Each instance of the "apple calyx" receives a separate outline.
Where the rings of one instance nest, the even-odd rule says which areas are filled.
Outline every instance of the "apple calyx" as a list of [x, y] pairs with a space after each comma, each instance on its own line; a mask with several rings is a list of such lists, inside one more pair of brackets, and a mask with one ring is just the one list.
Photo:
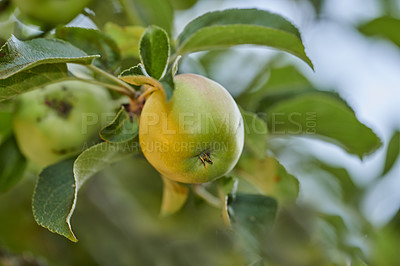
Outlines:
[[207, 167], [207, 164], [205, 163], [211, 164], [212, 166], [213, 162], [210, 157], [210, 153], [208, 152], [204, 152], [199, 155], [199, 159], [201, 160], [205, 168]]

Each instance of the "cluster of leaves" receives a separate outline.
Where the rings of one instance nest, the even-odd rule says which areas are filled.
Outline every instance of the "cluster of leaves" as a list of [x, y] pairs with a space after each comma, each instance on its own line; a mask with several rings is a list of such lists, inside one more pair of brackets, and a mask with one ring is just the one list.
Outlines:
[[[22, 42], [13, 35], [0, 50], [0, 100], [10, 102], [19, 94], [56, 82], [68, 79], [81, 79], [69, 71], [68, 64], [80, 64], [93, 71], [93, 78], [85, 81], [100, 83], [110, 88], [119, 87], [126, 95], [133, 97], [140, 93], [140, 87], [147, 86], [164, 89], [168, 99], [173, 95], [173, 77], [178, 70], [178, 60], [189, 53], [246, 44], [263, 45], [291, 53], [301, 59], [312, 68], [312, 63], [305, 53], [299, 32], [290, 22], [278, 15], [265, 11], [253, 9], [234, 9], [208, 13], [190, 22], [175, 41], [171, 41], [172, 17], [171, 3], [178, 1], [117, 1], [123, 11], [113, 13], [116, 21], [124, 21], [125, 27], [110, 22], [109, 10], [116, 7], [109, 1], [96, 1], [92, 8], [96, 14], [92, 18], [103, 30], [59, 26], [54, 33]], [[274, 62], [268, 61], [235, 99], [242, 108], [246, 132], [244, 152], [237, 166], [229, 177], [225, 177], [212, 184], [193, 186], [193, 191], [221, 209], [226, 224], [234, 229], [250, 254], [249, 261], [262, 263], [262, 257], [278, 263], [286, 259], [282, 252], [272, 253], [271, 239], [284, 246], [279, 237], [295, 222], [289, 218], [293, 213], [308, 212], [294, 207], [299, 191], [299, 181], [286, 171], [273, 154], [274, 150], [268, 143], [275, 137], [289, 137], [295, 135], [317, 138], [337, 144], [348, 152], [361, 158], [375, 151], [380, 145], [380, 140], [371, 130], [359, 121], [350, 106], [335, 93], [316, 89], [294, 66], [277, 67]], [[78, 156], [45, 168], [39, 175], [33, 199], [33, 212], [36, 220], [40, 225], [73, 241], [77, 240], [71, 229], [70, 220], [75, 208], [78, 191], [88, 179], [117, 161], [141, 155], [137, 143], [138, 122], [125, 107], [121, 107], [113, 121], [100, 132], [103, 142], [89, 148]], [[0, 191], [10, 189], [21, 177], [26, 161], [19, 151], [11, 132], [11, 111], [3, 107], [0, 112], [0, 119], [5, 122], [0, 125], [1, 144], [0, 155]], [[188, 187], [163, 178], [163, 195], [161, 209], [163, 215], [172, 214], [183, 206], [189, 195]], [[335, 168], [318, 161], [307, 161], [307, 164], [336, 174], [340, 183], [353, 188], [349, 191], [361, 193], [343, 168]], [[340, 229], [340, 236], [352, 232], [344, 222], [342, 217], [326, 215], [319, 220]], [[389, 171], [399, 155], [398, 134], [393, 137], [389, 150], [385, 171]], [[332, 240], [332, 246], [343, 246], [350, 249], [353, 262], [362, 265], [359, 249], [355, 253], [350, 243], [338, 243], [340, 238]], [[195, 63], [212, 77], [208, 56], [213, 52], [207, 52]], [[303, 233], [301, 240], [305, 241], [313, 235], [297, 223], [295, 228]], [[317, 264], [323, 262], [324, 251], [318, 251], [315, 258], [304, 258]], [[345, 194], [342, 201], [354, 200], [355, 207], [361, 199]], [[155, 12], [165, 6], [163, 16]], [[155, 24], [144, 29], [141, 25]], [[217, 50], [220, 55], [228, 50]], [[314, 246], [305, 245], [305, 248], [318, 248]], [[295, 241], [298, 246], [305, 243]], [[278, 221], [273, 229], [274, 221]]]
[[[119, 44], [107, 35], [97, 30], [72, 27], [58, 27], [53, 35], [43, 38], [36, 38], [26, 41], [20, 41], [13, 35], [1, 49], [1, 98], [5, 100], [10, 99], [19, 94], [56, 82], [67, 79], [80, 79], [68, 71], [67, 64], [80, 64], [87, 67], [103, 78], [108, 78], [117, 85], [124, 81], [133, 85], [132, 90], [142, 86], [163, 87], [168, 99], [173, 95], [173, 76], [177, 70], [177, 59], [187, 53], [242, 44], [253, 44], [269, 46], [290, 52], [302, 59], [311, 66], [311, 62], [305, 54], [298, 30], [289, 22], [279, 16], [266, 11], [254, 9], [233, 9], [205, 14], [188, 24], [178, 38], [175, 46], [171, 48], [168, 33], [158, 26], [150, 26], [144, 32], [139, 41], [139, 54], [141, 63], [120, 73], [118, 82], [112, 75], [119, 69], [120, 61]], [[131, 119], [125, 108], [121, 108], [113, 122], [99, 133], [105, 141], [86, 150], [76, 158], [63, 161], [46, 168], [40, 173], [33, 199], [33, 211], [35, 218], [39, 224], [72, 240], [76, 239], [70, 227], [70, 219], [75, 207], [77, 192], [88, 178], [108, 165], [121, 158], [138, 152], [135, 145], [138, 127], [136, 119]], [[183, 191], [182, 185], [166, 183], [161, 213], [171, 213], [180, 206], [172, 198]], [[263, 122], [250, 113], [244, 113], [249, 124], [254, 118], [264, 127]], [[232, 198], [229, 202], [241, 202], [241, 195]], [[119, 33], [131, 34], [113, 25]], [[266, 132], [262, 137], [255, 136], [262, 142]], [[124, 83], [122, 89], [130, 86]], [[131, 91], [127, 91], [127, 95], [131, 96]], [[128, 39], [128, 35], [120, 39]], [[112, 84], [104, 83], [106, 87]], [[93, 82], [89, 78], [86, 82]], [[170, 55], [172, 49], [175, 53]], [[277, 163], [271, 158], [273, 164]]]
[[[400, 10], [397, 1], [387, 0], [380, 2], [383, 13], [380, 17], [375, 18], [369, 21], [365, 21], [358, 26], [358, 30], [367, 37], [371, 37], [385, 39], [400, 49], [400, 37], [398, 27], [400, 24]], [[373, 240], [374, 244], [372, 246], [373, 251], [371, 255], [371, 264], [376, 264], [395, 265], [400, 263], [395, 246], [399, 245], [398, 237], [399, 229], [399, 215], [400, 211], [398, 210], [396, 215], [382, 228], [373, 234]], [[385, 161], [380, 175], [378, 179], [370, 185], [370, 188], [377, 186], [390, 177], [390, 173], [398, 160], [400, 153], [400, 134], [399, 129], [394, 129], [387, 146]]]

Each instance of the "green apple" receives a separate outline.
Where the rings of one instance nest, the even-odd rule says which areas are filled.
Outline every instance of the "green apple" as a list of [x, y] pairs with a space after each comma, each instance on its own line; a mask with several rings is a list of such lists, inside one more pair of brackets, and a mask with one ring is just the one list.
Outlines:
[[16, 138], [21, 151], [27, 158], [43, 167], [54, 163], [60, 160], [81, 152], [84, 147], [89, 145], [98, 139], [98, 132], [112, 113], [111, 98], [108, 91], [102, 87], [79, 81], [66, 81], [57, 83], [20, 95], [17, 100], [15, 112], [13, 116], [13, 127]]
[[157, 90], [147, 98], [142, 111], [139, 122], [139, 139], [142, 151], [146, 158], [163, 176], [173, 180], [185, 183], [202, 183], [211, 181], [230, 172], [237, 162], [242, 152], [244, 141], [244, 129], [242, 116], [234, 100], [227, 90], [217, 83], [207, 78], [193, 74], [181, 74], [174, 77], [175, 89], [171, 100], [167, 102], [163, 92]]
[[51, 25], [66, 24], [78, 15], [88, 5], [91, 0], [12, 0], [15, 4], [20, 10], [22, 13], [39, 21]]

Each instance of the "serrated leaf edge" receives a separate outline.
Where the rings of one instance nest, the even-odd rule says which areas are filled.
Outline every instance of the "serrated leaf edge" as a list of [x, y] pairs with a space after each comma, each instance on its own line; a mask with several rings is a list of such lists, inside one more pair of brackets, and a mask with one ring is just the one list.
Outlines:
[[[76, 187], [76, 185], [75, 186], [75, 191], [74, 200], [72, 205], [71, 210], [67, 217], [65, 221], [68, 227], [70, 234], [69, 236], [66, 235], [55, 229], [53, 229], [46, 225], [40, 222], [40, 220], [36, 214], [36, 210], [34, 202], [35, 202], [35, 198], [37, 187], [39, 182], [40, 176], [36, 179], [34, 190], [32, 197], [32, 208], [34, 219], [38, 225], [39, 225], [53, 233], [55, 233], [65, 237], [70, 240], [74, 242], [78, 242], [78, 240], [74, 234], [70, 223], [70, 219], [72, 215], [71, 211], [73, 212], [74, 208], [75, 210], [77, 192]], [[75, 184], [77, 183], [75, 179]]]
[[[221, 47], [220, 45], [213, 45], [205, 46], [201, 49], [188, 50], [182, 54], [182, 49], [192, 38], [194, 36], [200, 32], [203, 31], [215, 28], [226, 28], [231, 27], [231, 28], [247, 26], [245, 27], [252, 27], [262, 29], [268, 29], [272, 31], [281, 32], [290, 36], [295, 37], [295, 39], [299, 41], [299, 43], [304, 50], [304, 55], [299, 54], [291, 51], [287, 49], [283, 49], [278, 47], [260, 44], [255, 44], [247, 43], [251, 45], [262, 46], [269, 47], [289, 53], [297, 57], [302, 60], [310, 66], [312, 70], [314, 70], [314, 66], [312, 62], [307, 55], [305, 51], [305, 48], [302, 42], [303, 40], [296, 35], [292, 33], [278, 29], [265, 26], [256, 25], [248, 24], [231, 24], [227, 25], [215, 25], [202, 28], [192, 34], [182, 43], [180, 43], [176, 54], [183, 55], [187, 53], [191, 53], [205, 50], [209, 50]], [[223, 46], [229, 47], [239, 45], [243, 45], [246, 43], [240, 44], [233, 43], [231, 44], [227, 44]]]
[[146, 29], [142, 35], [139, 40], [139, 56], [141, 63], [142, 71], [143, 69], [145, 73], [150, 76], [147, 72], [144, 63], [141, 53], [141, 44], [142, 40], [146, 34], [147, 31], [152, 29], [153, 28], [159, 29], [163, 32], [166, 37], [168, 46], [168, 57], [167, 62], [161, 75], [159, 79], [157, 80], [161, 80], [164, 76], [166, 73], [171, 52], [171, 45], [169, 37], [167, 32], [162, 28], [156, 25], [150, 25], [150, 26], [146, 28]]
[[[38, 65], [41, 65], [43, 61], [55, 61], [60, 59], [64, 59], [65, 60], [69, 58], [63, 57], [53, 57], [50, 59], [44, 59], [38, 60], [29, 64], [26, 64], [26, 66], [22, 68], [17, 71], [0, 78], [0, 80], [8, 78], [16, 74], [21, 72], [32, 68]], [[101, 57], [99, 56], [101, 55], [85, 55], [87, 56], [73, 57], [70, 61], [74, 61], [78, 59], [91, 59], [90, 64], [92, 64], [94, 59]], [[64, 43], [72, 46], [78, 50], [80, 50], [83, 54], [87, 54], [79, 48], [67, 42], [60, 39], [46, 39], [46, 40], [55, 42]], [[0, 54], [1, 54], [3, 50], [8, 44], [10, 40], [13, 41], [22, 42], [17, 38], [13, 35], [11, 35], [9, 39], [7, 41], [0, 49]], [[48, 62], [44, 64], [48, 64], [57, 63], [63, 63], [61, 62]], [[73, 62], [77, 64], [83, 64], [78, 62]], [[66, 63], [68, 62], [63, 62]]]

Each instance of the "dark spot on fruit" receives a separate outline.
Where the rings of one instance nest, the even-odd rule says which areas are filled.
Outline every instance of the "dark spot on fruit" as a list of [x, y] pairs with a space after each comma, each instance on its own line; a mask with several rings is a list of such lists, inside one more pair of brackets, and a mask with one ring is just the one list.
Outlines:
[[51, 100], [46, 98], [44, 103], [49, 107], [55, 111], [56, 111], [58, 115], [64, 118], [67, 118], [69, 114], [72, 109], [73, 105], [70, 103], [64, 100], [51, 99]]
[[275, 176], [274, 180], [276, 183], [280, 182], [281, 178], [277, 175], [278, 176]]
[[45, 99], [45, 103], [44, 101], [45, 105], [46, 105], [50, 107], [54, 106], [53, 105], [52, 101], [48, 100], [50, 99]]
[[65, 91], [67, 91], [68, 88], [66, 86], [62, 86], [62, 90]]
[[63, 155], [67, 154], [68, 150], [67, 152], [67, 149], [61, 149], [59, 150], [52, 150], [52, 152], [59, 155]]
[[72, 108], [72, 105], [69, 103], [65, 101], [61, 101], [59, 107], [58, 112], [59, 110], [59, 114], [61, 114], [63, 116], [68, 116]]
[[36, 120], [37, 123], [39, 123], [43, 120], [42, 119], [41, 117], [37, 117]]
[[236, 133], [238, 129], [242, 126], [243, 120], [241, 117], [236, 128]]
[[76, 147], [71, 147], [73, 148], [65, 149], [66, 148], [62, 149], [52, 149], [51, 152], [58, 155], [63, 155], [76, 152], [79, 149]]

